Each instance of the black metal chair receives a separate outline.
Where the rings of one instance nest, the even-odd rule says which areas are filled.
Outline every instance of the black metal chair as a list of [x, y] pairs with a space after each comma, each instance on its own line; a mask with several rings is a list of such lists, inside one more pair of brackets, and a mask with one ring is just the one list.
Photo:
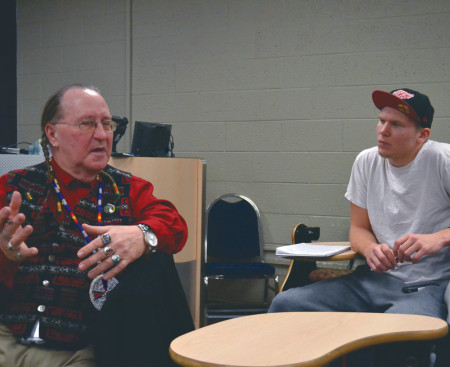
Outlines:
[[[262, 259], [260, 214], [258, 208], [252, 200], [245, 196], [237, 194], [225, 194], [215, 199], [207, 209], [205, 225], [205, 262], [203, 272], [204, 286], [204, 315], [206, 325], [211, 321], [218, 321], [245, 315], [266, 312], [270, 304], [268, 294], [270, 288], [269, 281], [271, 278], [274, 282], [273, 291], [278, 294], [278, 278], [272, 265], [264, 263]], [[221, 296], [219, 301], [208, 299], [208, 285], [211, 280], [231, 280], [253, 279], [264, 280], [264, 294], [261, 302], [242, 302], [236, 303], [227, 299], [226, 295]]]

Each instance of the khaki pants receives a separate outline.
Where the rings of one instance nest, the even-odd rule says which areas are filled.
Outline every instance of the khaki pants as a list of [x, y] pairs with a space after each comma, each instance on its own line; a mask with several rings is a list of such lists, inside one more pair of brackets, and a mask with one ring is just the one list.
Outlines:
[[0, 323], [0, 367], [38, 367], [42, 366], [61, 367], [95, 367], [93, 351], [91, 347], [72, 352], [40, 348], [35, 346], [29, 346], [20, 344], [5, 325]]

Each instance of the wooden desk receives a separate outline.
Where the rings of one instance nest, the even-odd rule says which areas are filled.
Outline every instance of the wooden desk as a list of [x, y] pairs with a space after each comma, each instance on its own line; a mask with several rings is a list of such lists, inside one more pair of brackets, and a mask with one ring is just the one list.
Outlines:
[[[355, 259], [357, 254], [354, 250], [350, 249], [346, 251], [332, 256], [326, 257], [306, 257], [302, 256], [294, 257], [283, 257], [285, 258], [297, 261], [341, 261]], [[309, 244], [311, 245], [335, 246], [349, 246], [350, 242], [314, 242]]]
[[213, 324], [178, 337], [171, 343], [170, 350], [171, 357], [177, 364], [187, 367], [217, 367], [221, 366], [238, 367], [268, 367], [321, 366], [354, 350], [373, 345], [396, 341], [429, 340], [440, 338], [447, 334], [448, 326], [446, 321], [426, 316], [393, 314], [322, 312], [292, 312], [286, 313], [261, 314], [241, 317]]
[[[280, 292], [287, 290], [287, 289], [305, 285], [307, 282], [308, 276], [310, 272], [316, 269], [315, 261], [338, 261], [353, 260], [359, 255], [351, 249], [350, 249], [342, 253], [328, 257], [284, 257], [291, 260], [288, 270], [280, 288]], [[332, 246], [349, 245], [349, 241], [345, 242], [314, 242], [310, 245], [327, 245]], [[297, 262], [309, 262], [309, 264], [300, 264]]]

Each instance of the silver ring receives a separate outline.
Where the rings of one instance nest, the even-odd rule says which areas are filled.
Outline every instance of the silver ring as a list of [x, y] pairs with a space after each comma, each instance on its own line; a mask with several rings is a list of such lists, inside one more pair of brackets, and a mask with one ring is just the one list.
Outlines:
[[21, 257], [21, 253], [19, 250], [16, 255], [17, 259], [21, 259], [22, 255]]
[[117, 265], [120, 261], [121, 260], [119, 255], [117, 254], [115, 254], [111, 256], [111, 258], [114, 264]]
[[103, 249], [104, 254], [109, 257], [113, 255], [114, 254], [114, 250], [110, 247], [109, 246], [105, 246]]
[[8, 248], [8, 250], [13, 251], [14, 251], [15, 248], [12, 246], [11, 242], [8, 242], [7, 246]]
[[104, 245], [108, 245], [111, 241], [111, 236], [107, 233], [103, 234], [102, 233], [101, 237], [103, 241]]

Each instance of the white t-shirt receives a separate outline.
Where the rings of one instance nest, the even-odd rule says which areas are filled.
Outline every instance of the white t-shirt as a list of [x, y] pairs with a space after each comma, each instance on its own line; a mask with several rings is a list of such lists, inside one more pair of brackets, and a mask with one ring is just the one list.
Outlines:
[[[362, 208], [367, 209], [372, 229], [379, 243], [386, 243], [392, 248], [395, 240], [409, 233], [428, 234], [442, 230], [450, 226], [450, 145], [429, 140], [423, 146], [413, 161], [404, 167], [394, 167], [384, 158], [378, 154], [378, 148], [374, 147], [363, 151], [358, 155], [354, 163], [350, 179], [345, 197], [354, 204]], [[450, 279], [450, 247], [445, 247], [439, 253], [423, 257], [416, 265], [409, 262], [399, 263], [396, 268], [387, 273], [408, 282], [424, 282], [433, 280]]]

